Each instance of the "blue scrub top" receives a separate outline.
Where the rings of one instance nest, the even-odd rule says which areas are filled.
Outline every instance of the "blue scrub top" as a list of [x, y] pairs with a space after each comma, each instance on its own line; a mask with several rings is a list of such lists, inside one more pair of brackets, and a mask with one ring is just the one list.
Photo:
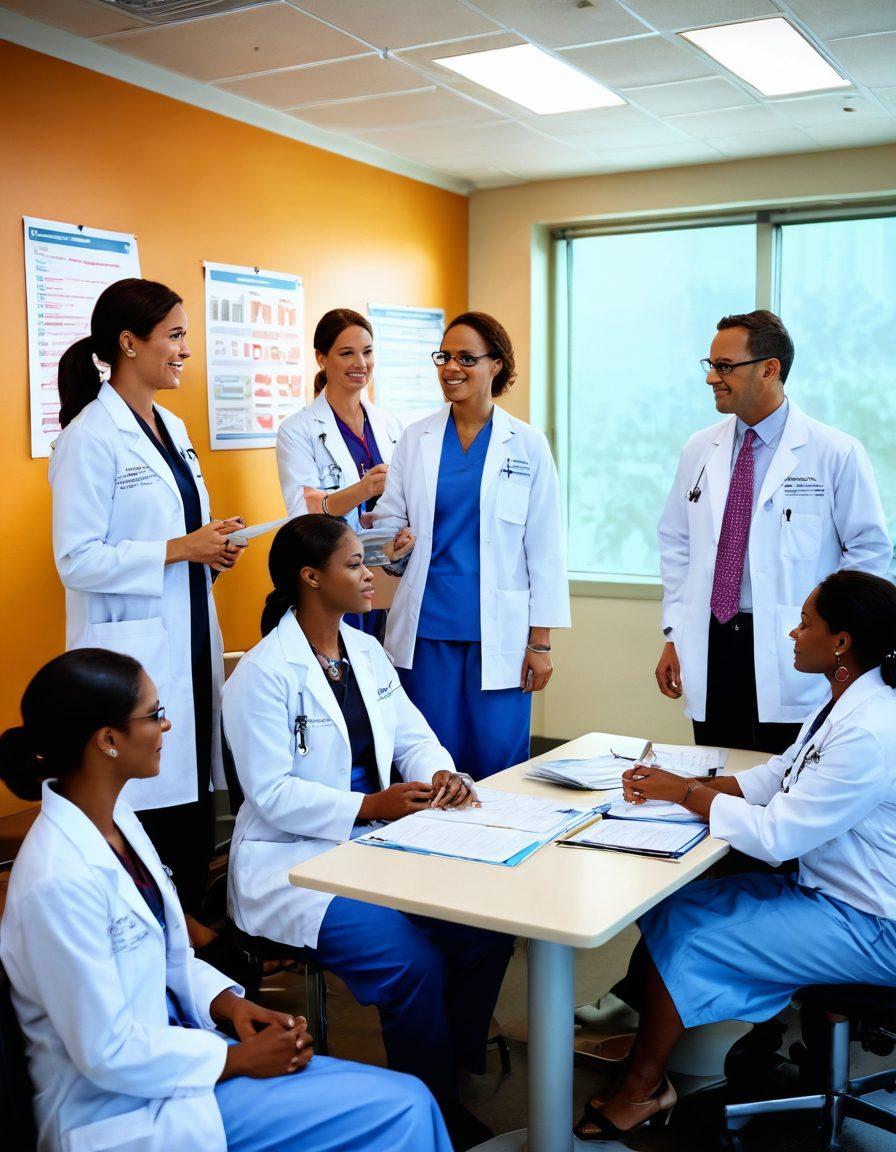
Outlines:
[[418, 637], [427, 639], [480, 642], [481, 638], [480, 602], [480, 492], [483, 469], [492, 431], [492, 419], [482, 428], [466, 452], [462, 449], [452, 413], [446, 423], [440, 460], [433, 527], [433, 546], [417, 631]]
[[[330, 407], [337, 425], [357, 469], [359, 479], [363, 478], [366, 472], [383, 461], [365, 409], [361, 406], [365, 416], [361, 438]], [[378, 496], [364, 503], [358, 507], [358, 512], [372, 511], [376, 504]]]

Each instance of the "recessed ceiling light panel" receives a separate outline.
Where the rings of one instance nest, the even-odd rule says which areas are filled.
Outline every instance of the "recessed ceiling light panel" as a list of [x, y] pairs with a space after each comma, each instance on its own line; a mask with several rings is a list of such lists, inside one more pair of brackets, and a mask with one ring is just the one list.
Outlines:
[[530, 44], [439, 59], [435, 62], [538, 114], [552, 114], [626, 104], [622, 98], [578, 70]]
[[850, 82], [837, 72], [819, 52], [783, 17], [770, 18], [687, 31], [678, 33], [766, 97], [850, 87]]

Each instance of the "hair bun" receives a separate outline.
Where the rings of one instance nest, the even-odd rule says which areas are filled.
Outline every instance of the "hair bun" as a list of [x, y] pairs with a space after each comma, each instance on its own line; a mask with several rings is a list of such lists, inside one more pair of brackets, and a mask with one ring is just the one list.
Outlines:
[[47, 772], [45, 763], [37, 752], [32, 737], [24, 726], [19, 726], [8, 729], [0, 735], [0, 778], [17, 797], [26, 800], [39, 800], [41, 796], [41, 786], [44, 779], [52, 773]]

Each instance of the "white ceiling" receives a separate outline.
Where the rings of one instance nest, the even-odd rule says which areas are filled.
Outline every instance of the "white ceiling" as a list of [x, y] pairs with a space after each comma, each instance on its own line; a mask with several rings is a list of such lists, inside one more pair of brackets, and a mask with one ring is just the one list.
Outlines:
[[[2, 0], [1, 7], [201, 85], [207, 90], [239, 97], [261, 112], [273, 110], [344, 140], [373, 146], [399, 163], [414, 163], [474, 187], [492, 187], [535, 180], [722, 161], [727, 159], [896, 142], [896, 0], [299, 0], [270, 0], [227, 13], [152, 27], [97, 0]], [[782, 13], [808, 34], [852, 82], [854, 87], [816, 96], [764, 99], [674, 34], [680, 30]], [[433, 63], [438, 58], [527, 42], [546, 48], [622, 95], [628, 105], [580, 113], [537, 116]]]

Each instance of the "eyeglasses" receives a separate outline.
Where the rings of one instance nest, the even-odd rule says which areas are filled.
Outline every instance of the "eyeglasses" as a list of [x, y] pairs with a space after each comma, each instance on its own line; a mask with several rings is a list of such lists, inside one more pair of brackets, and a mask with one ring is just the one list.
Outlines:
[[476, 365], [481, 359], [488, 358], [495, 358], [493, 353], [487, 353], [479, 355], [474, 355], [462, 352], [456, 355], [442, 351], [435, 351], [431, 354], [434, 364], [439, 367], [446, 366], [453, 359], [461, 367], [466, 368], [470, 368]]
[[164, 721], [166, 717], [166, 710], [164, 706], [159, 706], [156, 710], [148, 714], [128, 717], [128, 723], [138, 720], [151, 720], [160, 723]]
[[732, 363], [724, 361], [719, 362], [706, 358], [700, 359], [700, 364], [706, 374], [712, 369], [719, 375], [723, 377], [730, 375], [733, 370], [739, 367], [757, 363], [770, 359], [772, 357], [761, 357], [745, 361]]

